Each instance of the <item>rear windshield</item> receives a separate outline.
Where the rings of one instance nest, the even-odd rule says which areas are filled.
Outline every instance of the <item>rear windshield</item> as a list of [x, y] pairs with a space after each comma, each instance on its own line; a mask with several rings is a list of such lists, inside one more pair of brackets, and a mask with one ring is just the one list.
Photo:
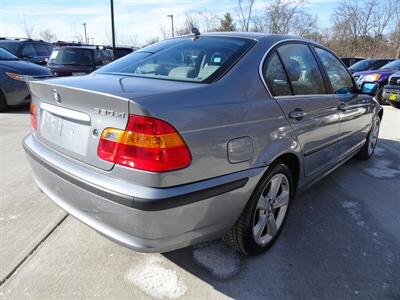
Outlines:
[[218, 37], [200, 37], [196, 39], [186, 37], [182, 38], [168, 40], [146, 47], [124, 57], [98, 70], [97, 73], [101, 73], [136, 76], [140, 77], [193, 82], [211, 82], [234, 64], [239, 57], [255, 42], [249, 39]]
[[0, 42], [0, 47], [1, 47], [14, 54], [17, 55], [18, 49], [20, 45], [19, 43], [15, 42]]
[[51, 64], [74, 65], [80, 65], [89, 66], [93, 65], [93, 59], [92, 55], [93, 51], [89, 49], [79, 48], [57, 48], [59, 49], [54, 49], [49, 59], [48, 63]]

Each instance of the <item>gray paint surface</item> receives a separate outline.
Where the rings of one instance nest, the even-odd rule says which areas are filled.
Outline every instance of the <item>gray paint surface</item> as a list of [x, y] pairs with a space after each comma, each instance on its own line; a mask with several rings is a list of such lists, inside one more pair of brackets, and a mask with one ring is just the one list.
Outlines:
[[[298, 186], [302, 188], [316, 181], [353, 156], [363, 146], [373, 120], [382, 107], [371, 97], [354, 92], [349, 96], [338, 97], [332, 90], [323, 95], [301, 95], [272, 98], [259, 71], [264, 59], [268, 60], [268, 53], [283, 43], [306, 43], [311, 47], [315, 43], [299, 39], [276, 35], [254, 35], [248, 34], [247, 38], [256, 39], [254, 46], [220, 79], [210, 84], [190, 83], [115, 75], [94, 74], [77, 78], [56, 79], [43, 82], [33, 81], [29, 83], [33, 101], [38, 107], [39, 129], [25, 140], [24, 146], [43, 160], [85, 182], [136, 198], [142, 198], [143, 193], [149, 193], [148, 202], [159, 199], [167, 192], [173, 197], [183, 194], [183, 190], [199, 191], [228, 182], [231, 175], [250, 179], [243, 188], [195, 203], [152, 213], [148, 213], [125, 207], [75, 186], [49, 172], [38, 164], [29, 159], [35, 180], [44, 193], [58, 205], [83, 222], [112, 239], [122, 244], [144, 252], [165, 252], [225, 234], [235, 223], [262, 175], [277, 158], [290, 153], [298, 162], [300, 170], [293, 170], [299, 179]], [[100, 159], [97, 154], [99, 136], [91, 133], [95, 131], [101, 132], [108, 127], [124, 129], [127, 123], [129, 114], [137, 114], [159, 118], [168, 122], [177, 129], [185, 141], [191, 153], [192, 161], [187, 168], [162, 173], [146, 172], [113, 164]], [[252, 146], [251, 152], [242, 154], [242, 148], [236, 147], [238, 158], [228, 152], [228, 142], [243, 137], [250, 137]], [[51, 116], [43, 105], [54, 108], [62, 107], [68, 119]], [[304, 118], [297, 120], [290, 119], [291, 112], [299, 109], [305, 112]], [[340, 111], [339, 104], [346, 104], [347, 110]], [[103, 110], [113, 113], [98, 114]], [[253, 170], [259, 170], [254, 174], [248, 174]]]

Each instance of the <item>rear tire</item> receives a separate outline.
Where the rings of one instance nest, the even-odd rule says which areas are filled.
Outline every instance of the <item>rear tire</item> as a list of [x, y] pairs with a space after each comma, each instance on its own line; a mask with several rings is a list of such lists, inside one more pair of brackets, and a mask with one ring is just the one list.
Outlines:
[[6, 110], [7, 108], [7, 104], [6, 99], [3, 93], [0, 90], [0, 112], [2, 112]]
[[363, 160], [369, 160], [372, 156], [374, 152], [378, 140], [380, 125], [380, 121], [381, 121], [379, 117], [377, 117], [373, 122], [370, 132], [369, 132], [365, 143], [358, 153], [355, 156], [356, 159]]
[[394, 107], [400, 109], [400, 102], [394, 101], [390, 101], [390, 104]]
[[291, 201], [294, 195], [294, 190], [293, 177], [289, 168], [281, 162], [275, 162], [262, 178], [253, 192], [246, 206], [231, 231], [222, 238], [226, 243], [239, 252], [246, 255], [258, 255], [268, 250], [274, 243], [280, 234], [283, 227], [286, 221]]

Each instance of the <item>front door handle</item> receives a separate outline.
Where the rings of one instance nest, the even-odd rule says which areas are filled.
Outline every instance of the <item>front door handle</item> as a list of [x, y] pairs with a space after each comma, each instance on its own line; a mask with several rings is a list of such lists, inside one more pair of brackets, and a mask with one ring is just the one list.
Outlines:
[[348, 105], [344, 103], [340, 103], [338, 107], [338, 111], [339, 110], [343, 112], [347, 111], [349, 107], [348, 106]]
[[304, 118], [306, 114], [302, 109], [298, 108], [296, 108], [296, 109], [290, 112], [289, 114], [289, 118], [297, 120], [300, 120]]

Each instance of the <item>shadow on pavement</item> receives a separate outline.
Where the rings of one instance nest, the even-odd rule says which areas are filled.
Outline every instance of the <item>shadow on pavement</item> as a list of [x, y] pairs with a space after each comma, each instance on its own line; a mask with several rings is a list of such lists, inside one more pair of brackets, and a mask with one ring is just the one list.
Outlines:
[[24, 104], [24, 105], [13, 106], [9, 106], [5, 112], [2, 113], [19, 114], [29, 114], [29, 105]]
[[292, 205], [286, 226], [276, 244], [266, 253], [257, 257], [246, 258], [240, 256], [218, 240], [164, 254], [167, 258], [227, 296], [239, 299], [267, 298], [272, 299], [391, 299], [400, 298], [400, 221], [399, 217], [400, 205], [400, 141], [380, 139], [374, 158], [365, 162], [352, 159], [344, 165], [312, 187], [298, 195]]

